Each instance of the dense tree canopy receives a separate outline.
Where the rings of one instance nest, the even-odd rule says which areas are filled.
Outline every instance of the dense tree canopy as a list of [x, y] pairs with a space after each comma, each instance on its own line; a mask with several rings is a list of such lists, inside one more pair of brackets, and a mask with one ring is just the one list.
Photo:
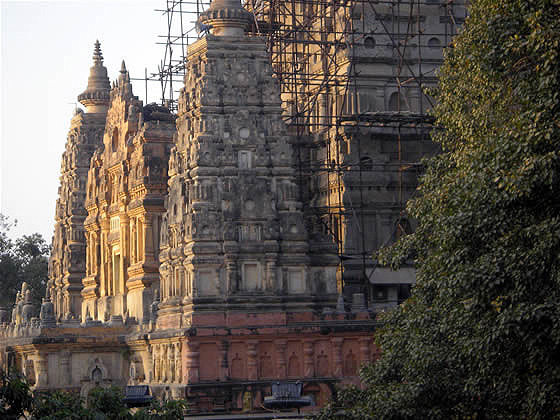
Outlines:
[[395, 267], [411, 255], [417, 263], [417, 284], [410, 299], [384, 317], [385, 327], [377, 338], [383, 354], [378, 362], [362, 370], [366, 390], [351, 389], [341, 392], [324, 417], [365, 418], [388, 419], [451, 418], [520, 418], [543, 419], [560, 418], [560, 0], [473, 0], [465, 27], [447, 52], [436, 94], [439, 103], [434, 110], [439, 127], [433, 137], [442, 146], [442, 153], [429, 161], [419, 189], [420, 197], [409, 203], [408, 212], [419, 221], [418, 230], [378, 256], [382, 261]]
[[8, 233], [13, 224], [8, 218], [0, 214], [0, 286], [3, 290], [0, 294], [0, 307], [10, 308], [14, 303], [17, 292], [21, 289], [21, 284], [26, 281], [31, 288], [33, 302], [37, 305], [41, 303], [41, 299], [44, 295], [48, 274], [48, 257], [50, 248], [40, 234], [25, 235], [14, 241], [9, 237]]

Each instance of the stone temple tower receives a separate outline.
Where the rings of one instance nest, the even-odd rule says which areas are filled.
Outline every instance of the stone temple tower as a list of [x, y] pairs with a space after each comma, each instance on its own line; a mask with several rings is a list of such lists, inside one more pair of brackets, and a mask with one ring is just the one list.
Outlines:
[[315, 265], [309, 249], [309, 240], [301, 208], [295, 176], [295, 158], [282, 116], [279, 86], [272, 72], [263, 40], [244, 34], [253, 16], [242, 8], [238, 0], [215, 0], [201, 18], [201, 23], [210, 27], [210, 34], [189, 47], [185, 84], [179, 99], [176, 146], [171, 151], [169, 170], [169, 195], [163, 224], [160, 254], [161, 302], [159, 306], [158, 326], [181, 325], [181, 314], [188, 324], [191, 315], [197, 311], [296, 310], [320, 309], [336, 300], [336, 259], [331, 266], [324, 257], [321, 266]]
[[0, 323], [0, 368], [23, 372], [36, 390], [71, 390], [85, 397], [97, 386], [146, 385], [155, 398], [186, 398], [190, 415], [205, 412], [262, 413], [264, 399], [278, 382], [301, 382], [302, 394], [322, 406], [332, 395], [333, 383], [359, 383], [358, 367], [378, 357], [372, 334], [378, 323], [359, 299], [353, 299], [351, 314], [337, 301], [336, 278], [337, 260], [331, 243], [305, 225], [294, 168], [296, 161], [282, 116], [278, 83], [274, 80], [263, 40], [244, 34], [252, 16], [241, 7], [239, 0], [214, 1], [201, 18], [203, 24], [211, 27], [212, 32], [189, 47], [186, 78], [177, 118], [165, 107], [144, 103], [134, 95], [124, 61], [117, 81], [110, 90], [97, 44], [88, 88], [79, 98], [88, 111], [75, 116], [64, 163], [58, 219], [51, 270], [51, 285], [42, 305], [40, 318], [33, 318], [27, 286], [23, 287], [15, 306], [11, 322]]
[[86, 242], [83, 225], [87, 213], [84, 207], [87, 179], [91, 156], [96, 148], [102, 143], [110, 96], [110, 84], [104, 64], [99, 41], [96, 41], [93, 56], [94, 63], [90, 70], [87, 88], [78, 98], [79, 102], [86, 107], [86, 113], [78, 109], [72, 119], [65, 150], [62, 157], [59, 196], [56, 204], [55, 219], [55, 228], [52, 245], [52, 252], [49, 265], [49, 292], [54, 306], [56, 317], [67, 321], [77, 320], [81, 312], [81, 299], [82, 279], [85, 273], [85, 256]]

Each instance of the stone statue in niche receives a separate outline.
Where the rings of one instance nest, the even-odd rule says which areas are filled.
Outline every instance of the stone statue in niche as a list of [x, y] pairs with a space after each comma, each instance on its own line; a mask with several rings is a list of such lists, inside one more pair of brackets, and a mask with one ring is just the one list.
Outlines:
[[292, 354], [289, 359], [288, 364], [288, 377], [296, 377], [300, 376], [300, 364], [299, 359], [295, 353], [296, 352], [292, 352]]
[[182, 382], [182, 378], [181, 371], [182, 371], [181, 366], [181, 353], [180, 344], [175, 345], [175, 370], [176, 370], [175, 374], [175, 378], [176, 382]]
[[99, 385], [102, 381], [102, 370], [97, 366], [96, 366], [91, 373], [91, 380], [94, 384]]
[[266, 351], [265, 351], [260, 361], [260, 376], [264, 378], [269, 378], [273, 376], [272, 365], [272, 360], [270, 356]]
[[236, 353], [231, 363], [231, 374], [232, 378], [243, 378], [243, 369], [243, 362], [238, 353]]
[[154, 298], [152, 303], [150, 307], [150, 321], [154, 322], [155, 323], [157, 319], [157, 315], [160, 301], [159, 294], [159, 290], [156, 288], [153, 293]]
[[34, 361], [30, 359], [25, 360], [24, 371], [23, 373], [29, 384], [29, 385], [34, 386], [36, 382], [36, 375], [34, 367]]
[[170, 345], [168, 349], [168, 374], [168, 378], [169, 382], [173, 382], [176, 380], [175, 377], [176, 370], [175, 369], [175, 355], [173, 347], [173, 345]]
[[351, 348], [345, 357], [344, 362], [343, 376], [355, 376], [357, 373], [357, 363], [356, 358], [352, 351], [352, 349]]
[[248, 391], [245, 391], [243, 395], [243, 411], [251, 411], [253, 407], [253, 398], [252, 393], [249, 389]]
[[318, 376], [323, 377], [324, 377], [328, 376], [328, 372], [329, 368], [328, 363], [328, 358], [327, 353], [326, 355], [323, 348], [320, 353], [317, 357], [317, 372]]

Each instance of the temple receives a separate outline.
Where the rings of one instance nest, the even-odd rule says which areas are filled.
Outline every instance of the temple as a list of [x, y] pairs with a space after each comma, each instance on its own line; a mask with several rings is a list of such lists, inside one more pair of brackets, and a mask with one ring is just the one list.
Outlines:
[[[36, 390], [78, 391], [85, 398], [94, 387], [145, 385], [153, 397], [187, 399], [189, 416], [205, 413], [244, 413], [247, 418], [261, 415], [283, 383], [297, 390], [312, 412], [327, 402], [339, 384], [359, 384], [359, 366], [373, 362], [379, 353], [374, 341], [378, 311], [405, 298], [415, 276], [412, 267], [400, 273], [375, 271], [370, 252], [415, 226], [402, 216], [402, 205], [415, 188], [416, 175], [389, 169], [404, 160], [399, 145], [408, 144], [407, 160], [414, 161], [432, 152], [425, 125], [417, 126], [426, 107], [414, 92], [396, 89], [377, 73], [391, 72], [389, 57], [370, 58], [368, 48], [351, 52], [361, 67], [363, 86], [353, 94], [337, 89], [319, 94], [320, 101], [301, 113], [329, 128], [310, 128], [303, 135], [285, 115], [306, 105], [303, 99], [314, 94], [313, 82], [298, 93], [285, 91], [286, 78], [278, 77], [276, 56], [254, 30], [264, 12], [243, 7], [238, 0], [216, 0], [199, 16], [199, 25], [209, 32], [188, 47], [183, 85], [175, 108], [145, 103], [135, 96], [124, 60], [116, 80], [110, 84], [99, 43], [95, 42], [93, 60], [86, 90], [77, 98], [86, 110], [78, 110], [72, 119], [62, 163], [47, 291], [36, 319], [25, 283], [10, 314], [2, 313], [0, 332], [1, 368], [21, 371]], [[302, 74], [328, 77], [330, 66], [301, 60]], [[405, 120], [402, 126], [378, 124], [365, 128], [358, 121], [379, 118]], [[432, 73], [442, 57], [440, 52], [422, 71]], [[350, 52], [332, 51], [337, 60], [348, 59]], [[355, 213], [351, 203], [373, 203], [373, 210], [362, 204]], [[328, 123], [337, 111], [336, 124]], [[406, 119], [399, 110], [407, 106]], [[311, 163], [302, 167], [302, 156]], [[357, 163], [365, 169], [351, 170]], [[390, 228], [396, 222], [400, 230]]]

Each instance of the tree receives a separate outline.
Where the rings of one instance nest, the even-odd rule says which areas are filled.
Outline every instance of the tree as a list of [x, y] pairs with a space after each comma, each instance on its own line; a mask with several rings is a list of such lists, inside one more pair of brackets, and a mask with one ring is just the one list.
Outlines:
[[6, 216], [0, 214], [0, 282], [3, 292], [0, 296], [0, 306], [8, 308], [12, 306], [23, 282], [27, 282], [31, 290], [33, 303], [38, 307], [45, 292], [46, 284], [48, 280], [48, 256], [50, 252], [50, 248], [40, 234], [25, 235], [13, 241], [8, 236], [9, 231], [17, 222], [10, 222]]
[[130, 408], [124, 403], [124, 396], [121, 388], [114, 386], [107, 388], [95, 388], [89, 392], [86, 405], [78, 393], [66, 392], [33, 392], [24, 377], [14, 373], [6, 374], [0, 371], [0, 418], [5, 419], [21, 419], [62, 420], [70, 419], [89, 420], [168, 420], [184, 419], [186, 404], [185, 400], [172, 400], [161, 402], [154, 398], [151, 404], [132, 413]]
[[0, 371], [0, 418], [17, 420], [24, 416], [25, 412], [30, 410], [33, 404], [33, 400], [29, 386], [25, 379], [15, 374], [8, 374]]
[[409, 257], [416, 259], [417, 283], [409, 300], [383, 317], [385, 326], [376, 338], [383, 354], [379, 360], [361, 371], [365, 389], [347, 389], [341, 392], [322, 417], [365, 418], [388, 419], [511, 418], [552, 419], [560, 416], [560, 0], [472, 0], [468, 19], [447, 53], [440, 73], [435, 114], [439, 127], [432, 137], [442, 146], [442, 154], [428, 161], [419, 188], [420, 197], [408, 203], [408, 212], [419, 221], [417, 230], [377, 256], [381, 262], [396, 268]]

